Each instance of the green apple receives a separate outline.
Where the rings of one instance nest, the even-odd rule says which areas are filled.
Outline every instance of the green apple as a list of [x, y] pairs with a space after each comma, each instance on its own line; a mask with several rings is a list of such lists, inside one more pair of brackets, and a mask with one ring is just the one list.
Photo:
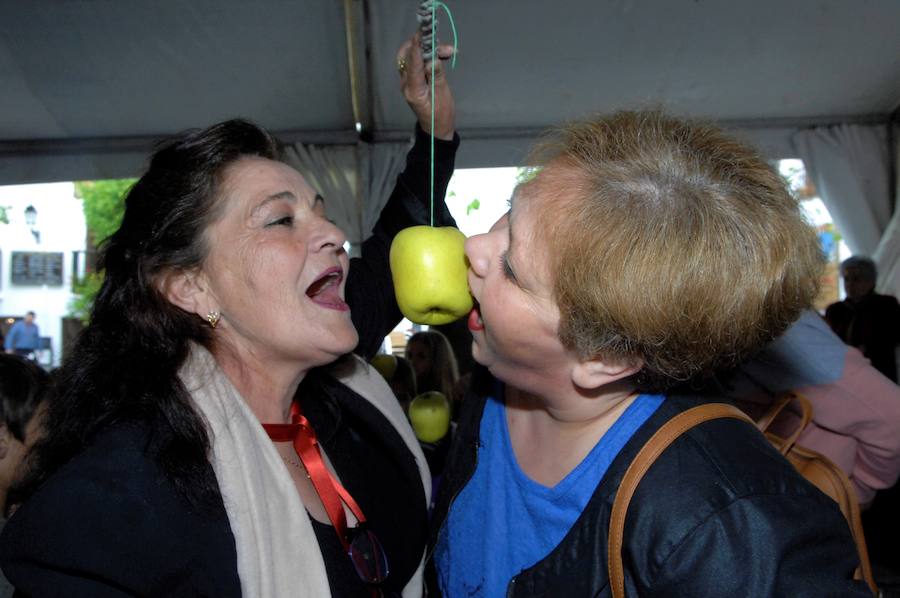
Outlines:
[[435, 391], [430, 391], [417, 395], [410, 403], [407, 413], [417, 438], [423, 442], [433, 443], [443, 438], [448, 433], [450, 422], [450, 403], [443, 393]]
[[464, 251], [465, 235], [454, 227], [432, 227], [423, 225], [406, 228], [396, 235], [390, 250], [390, 264], [397, 303], [404, 316], [413, 322], [420, 324], [437, 325], [447, 324], [469, 314], [473, 305], [467, 282], [468, 263]]
[[378, 371], [387, 382], [391, 382], [392, 381], [397, 368], [397, 360], [394, 355], [386, 354], [377, 354], [371, 359], [370, 363], [374, 369]]

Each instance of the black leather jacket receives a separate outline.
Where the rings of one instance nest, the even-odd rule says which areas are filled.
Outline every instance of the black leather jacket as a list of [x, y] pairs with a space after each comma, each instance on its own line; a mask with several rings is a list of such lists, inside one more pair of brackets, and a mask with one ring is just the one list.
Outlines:
[[[739, 597], [870, 596], [864, 583], [851, 580], [859, 561], [847, 523], [834, 502], [803, 479], [751, 425], [734, 419], [709, 421], [687, 432], [663, 453], [644, 477], [628, 509], [623, 551], [627, 596]], [[509, 582], [507, 597], [532, 596], [578, 598], [610, 595], [607, 564], [607, 540], [610, 512], [621, 477], [639, 449], [660, 426], [677, 414], [703, 401], [692, 397], [670, 395], [653, 416], [641, 427], [613, 461], [582, 514], [557, 548], [535, 565], [519, 573]], [[482, 382], [466, 398], [435, 509], [430, 553], [437, 541], [453, 500], [475, 471], [479, 426], [490, 382]], [[429, 596], [439, 596], [431, 563]], [[515, 530], [511, 530], [507, 541], [515, 542]]]

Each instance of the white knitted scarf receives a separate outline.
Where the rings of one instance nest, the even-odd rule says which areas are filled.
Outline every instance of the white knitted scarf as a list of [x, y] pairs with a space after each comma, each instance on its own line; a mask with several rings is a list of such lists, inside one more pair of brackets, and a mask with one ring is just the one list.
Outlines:
[[[194, 344], [191, 354], [179, 372], [180, 378], [207, 422], [212, 444], [211, 459], [235, 540], [242, 593], [245, 598], [321, 598], [330, 596], [326, 570], [311, 522], [288, 470], [257, 418], [205, 348]], [[381, 376], [360, 358], [354, 356], [331, 369], [331, 375], [374, 405], [397, 430], [416, 459], [426, 495], [426, 503], [430, 501], [431, 481], [425, 458], [398, 402]], [[423, 560], [402, 593], [404, 598], [422, 597]]]

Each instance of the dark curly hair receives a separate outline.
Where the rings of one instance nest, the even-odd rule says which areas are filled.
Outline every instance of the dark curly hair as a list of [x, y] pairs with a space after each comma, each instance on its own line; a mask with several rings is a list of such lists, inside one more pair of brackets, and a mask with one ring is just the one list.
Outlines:
[[89, 323], [59, 372], [60, 397], [49, 404], [47, 435], [35, 447], [29, 474], [23, 481], [20, 494], [27, 495], [69, 459], [90, 444], [100, 432], [119, 422], [138, 422], [150, 431], [160, 467], [185, 498], [195, 505], [209, 504], [220, 492], [207, 458], [210, 444], [207, 429], [177, 374], [193, 342], [211, 348], [210, 328], [200, 318], [171, 304], [156, 287], [161, 274], [200, 267], [208, 253], [204, 234], [221, 209], [218, 193], [224, 169], [245, 155], [278, 159], [278, 144], [266, 131], [245, 120], [229, 120], [202, 130], [191, 130], [160, 144], [152, 157], [147, 171], [127, 193], [121, 227], [101, 245], [100, 264], [106, 276], [94, 303]]

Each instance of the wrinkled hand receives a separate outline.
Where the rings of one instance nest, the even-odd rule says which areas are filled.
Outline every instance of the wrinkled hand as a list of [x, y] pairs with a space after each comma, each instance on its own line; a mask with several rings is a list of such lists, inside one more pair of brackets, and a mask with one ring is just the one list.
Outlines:
[[[400, 75], [402, 92], [407, 102], [415, 114], [420, 125], [427, 134], [431, 132], [431, 111], [432, 103], [431, 90], [432, 64], [423, 60], [420, 44], [420, 34], [417, 33], [403, 44], [398, 51], [396, 64]], [[445, 74], [442, 60], [452, 57], [454, 51], [452, 46], [442, 45], [437, 48], [438, 59], [434, 65], [434, 136], [439, 139], [452, 140], [455, 132], [455, 107], [453, 97]]]

